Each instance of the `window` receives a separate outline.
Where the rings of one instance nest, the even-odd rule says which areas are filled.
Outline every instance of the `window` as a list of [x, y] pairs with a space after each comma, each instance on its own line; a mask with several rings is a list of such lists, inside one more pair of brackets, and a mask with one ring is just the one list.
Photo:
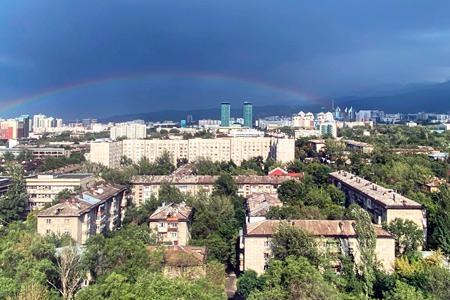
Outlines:
[[46, 224], [51, 224], [51, 219], [46, 219]]
[[48, 228], [46, 231], [46, 234], [50, 234], [51, 232], [50, 228], [49, 230]]
[[264, 247], [270, 247], [270, 241], [264, 241]]
[[171, 236], [172, 238], [176, 238], [177, 237], [177, 233], [175, 232], [171, 232]]
[[160, 228], [164, 228], [165, 227], [165, 223], [164, 222], [160, 222], [159, 225]]

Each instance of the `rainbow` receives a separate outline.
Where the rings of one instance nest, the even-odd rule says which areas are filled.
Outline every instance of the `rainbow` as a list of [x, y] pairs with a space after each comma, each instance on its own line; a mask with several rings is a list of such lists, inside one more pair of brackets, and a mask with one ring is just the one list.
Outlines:
[[64, 92], [107, 83], [150, 78], [185, 78], [190, 79], [213, 80], [233, 81], [269, 90], [287, 95], [295, 99], [304, 100], [310, 103], [322, 104], [323, 100], [319, 98], [303, 92], [298, 89], [286, 86], [275, 84], [265, 81], [237, 76], [233, 76], [221, 73], [193, 72], [174, 71], [166, 72], [145, 71], [136, 73], [121, 75], [112, 75], [105, 77], [67, 83], [62, 85], [45, 89], [20, 97], [0, 100], [0, 112], [5, 112], [24, 105], [40, 100], [44, 99], [49, 96], [56, 95]]

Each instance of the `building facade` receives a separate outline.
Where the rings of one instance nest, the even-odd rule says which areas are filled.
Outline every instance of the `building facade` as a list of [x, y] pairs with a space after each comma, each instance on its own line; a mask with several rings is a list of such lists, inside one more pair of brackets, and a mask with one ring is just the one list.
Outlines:
[[292, 161], [295, 157], [295, 139], [288, 139], [265, 137], [251, 137], [246, 138], [242, 137], [225, 137], [227, 138], [204, 139], [198, 138], [186, 140], [163, 140], [159, 139], [143, 140], [128, 140], [109, 142], [97, 142], [91, 143], [90, 153], [88, 156], [89, 161], [103, 165], [112, 168], [116, 168], [120, 166], [121, 157], [125, 156], [136, 162], [145, 157], [150, 161], [153, 162], [165, 152], [169, 153], [174, 163], [180, 160], [186, 160], [190, 163], [202, 158], [214, 161], [232, 161], [239, 165], [242, 161], [260, 156], [264, 159], [271, 157], [280, 162], [287, 162]]
[[230, 103], [226, 102], [222, 102], [221, 105], [221, 121], [220, 126], [225, 127], [229, 127], [230, 125], [230, 119], [231, 107]]
[[110, 138], [113, 140], [117, 140], [118, 138], [122, 138], [124, 137], [128, 139], [142, 139], [146, 138], [147, 134], [146, 133], [146, 125], [141, 123], [137, 123], [130, 122], [126, 123], [121, 123], [111, 127], [110, 130]]
[[157, 234], [157, 238], [159, 243], [178, 246], [186, 246], [190, 238], [190, 227], [192, 215], [192, 209], [184, 203], [177, 204], [173, 203], [166, 205], [164, 204], [156, 210], [149, 218], [149, 226], [151, 230]]
[[[177, 188], [183, 193], [193, 195], [202, 192], [209, 194], [213, 193], [214, 186], [218, 176], [183, 175], [183, 176], [170, 175], [166, 176], [157, 176], [146, 175], [142, 176], [134, 176], [131, 181], [133, 202], [138, 206], [142, 205], [145, 201], [150, 200], [152, 196], [158, 197], [159, 190], [162, 185], [169, 185]], [[233, 177], [238, 188], [238, 195], [245, 197], [255, 193], [263, 193], [276, 194], [278, 186], [282, 183], [289, 180], [298, 180], [290, 176], [265, 176], [243, 175]]]
[[26, 189], [29, 196], [29, 206], [30, 210], [42, 208], [45, 204], [52, 203], [58, 193], [64, 190], [75, 191], [85, 189], [94, 183], [95, 177], [91, 174], [72, 173], [70, 174], [42, 174], [26, 178]]
[[251, 128], [253, 127], [253, 107], [252, 103], [248, 102], [244, 102], [243, 107], [243, 114], [244, 124], [243, 122], [244, 127]]
[[49, 208], [39, 212], [37, 218], [37, 230], [40, 235], [52, 234], [61, 235], [68, 234], [75, 240], [77, 244], [85, 244], [88, 238], [96, 234], [105, 234], [121, 227], [125, 202], [124, 196], [126, 191], [125, 187], [117, 185], [104, 185], [89, 190], [79, 195], [63, 201]]
[[425, 238], [426, 236], [427, 225], [426, 210], [422, 205], [406, 197], [401, 195], [390, 189], [385, 188], [355, 175], [345, 171], [338, 171], [330, 174], [330, 181], [345, 193], [348, 205], [356, 203], [370, 213], [372, 217], [372, 221], [376, 224], [389, 223], [398, 218], [413, 221], [424, 233]]
[[[261, 275], [266, 269], [269, 261], [272, 256], [272, 237], [281, 223], [284, 222], [289, 225], [300, 228], [314, 236], [318, 244], [320, 250], [326, 252], [332, 257], [336, 257], [336, 262], [339, 255], [343, 255], [350, 256], [357, 265], [360, 261], [360, 251], [354, 226], [354, 221], [350, 220], [293, 220], [289, 221], [273, 220], [265, 220], [259, 222], [247, 224], [241, 237], [240, 246], [242, 251], [240, 255], [240, 267], [241, 271], [252, 270]], [[386, 272], [393, 272], [395, 258], [395, 240], [390, 234], [382, 229], [381, 226], [374, 225], [374, 229], [377, 237], [376, 242], [375, 255], [376, 259], [381, 265]], [[335, 268], [340, 268], [337, 263]]]

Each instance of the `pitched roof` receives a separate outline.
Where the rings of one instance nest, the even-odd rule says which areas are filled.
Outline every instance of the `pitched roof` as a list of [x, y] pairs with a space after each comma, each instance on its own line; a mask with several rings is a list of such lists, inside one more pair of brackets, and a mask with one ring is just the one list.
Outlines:
[[149, 218], [150, 221], [166, 220], [168, 218], [175, 218], [179, 221], [185, 221], [189, 220], [190, 217], [192, 212], [192, 208], [183, 203], [178, 204], [172, 203], [166, 205], [164, 204], [156, 209], [156, 210]]
[[282, 203], [279, 198], [277, 194], [265, 193], [252, 193], [246, 200], [247, 212], [250, 217], [261, 217], [266, 215], [272, 206], [282, 206]]
[[[173, 245], [175, 246], [166, 246], [164, 250], [164, 262], [166, 266], [183, 267], [200, 266], [206, 264], [207, 254], [207, 247], [183, 246]], [[155, 251], [159, 247], [153, 246], [148, 246], [147, 248], [150, 252]]]
[[119, 193], [125, 191], [126, 187], [119, 185], [100, 185], [85, 192], [83, 194], [74, 196], [68, 199], [63, 200], [59, 203], [47, 209], [42, 210], [38, 213], [38, 217], [45, 217], [68, 216], [79, 216], [85, 213], [93, 208], [102, 204], [107, 200]]
[[[356, 237], [356, 233], [354, 227], [355, 221], [351, 220], [292, 220], [288, 221], [282, 220], [263, 220], [263, 221], [247, 224], [246, 231], [246, 236], [272, 236], [276, 231], [278, 226], [284, 222], [291, 225], [302, 229], [308, 232], [314, 236], [335, 237], [341, 236], [342, 237]], [[373, 225], [377, 237], [392, 237], [387, 231], [383, 230], [381, 226], [377, 225]]]
[[371, 198], [383, 206], [387, 208], [421, 208], [422, 205], [406, 197], [395, 192], [391, 189], [386, 188], [371, 182], [365, 179], [348, 172], [342, 170], [330, 173], [330, 177], [338, 180], [342, 183], [355, 190]]
[[[194, 184], [213, 185], [220, 176], [200, 175], [189, 175], [185, 176], [165, 175], [142, 175], [138, 176], [133, 176], [131, 182], [133, 184], [164, 184], [162, 183], [171, 184]], [[236, 176], [233, 176], [233, 178], [237, 184], [269, 184], [276, 185], [280, 184], [285, 181], [294, 179], [292, 177], [287, 175], [285, 176], [268, 176], [246, 175], [240, 175]]]

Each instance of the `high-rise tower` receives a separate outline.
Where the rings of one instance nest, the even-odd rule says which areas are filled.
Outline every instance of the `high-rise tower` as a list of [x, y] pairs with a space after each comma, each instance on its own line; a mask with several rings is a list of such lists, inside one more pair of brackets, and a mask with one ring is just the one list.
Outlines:
[[253, 124], [253, 116], [252, 109], [253, 111], [252, 103], [248, 102], [244, 102], [243, 107], [243, 111], [244, 127], [252, 128]]
[[230, 103], [226, 102], [222, 102], [221, 105], [221, 126], [224, 127], [229, 127], [230, 125], [230, 109], [231, 107]]

